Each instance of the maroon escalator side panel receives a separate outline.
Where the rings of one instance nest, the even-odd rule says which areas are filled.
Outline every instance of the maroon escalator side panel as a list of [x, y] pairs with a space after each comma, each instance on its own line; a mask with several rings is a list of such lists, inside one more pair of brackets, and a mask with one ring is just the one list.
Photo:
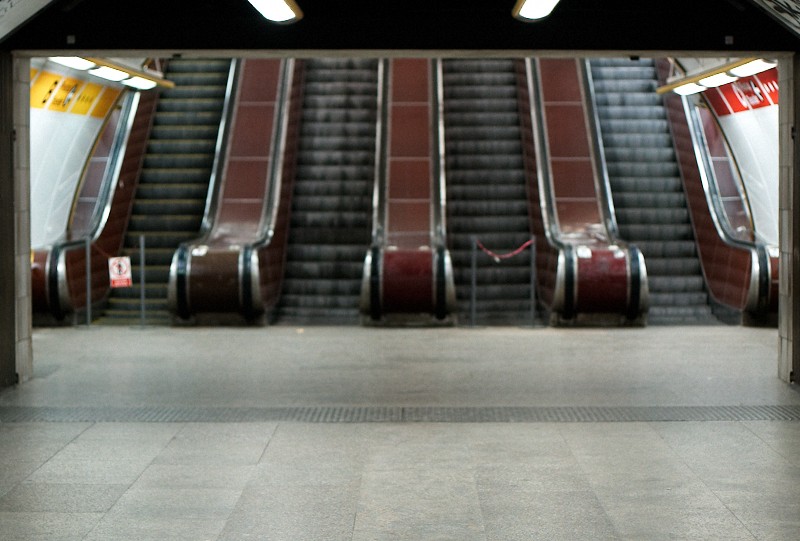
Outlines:
[[281, 172], [281, 185], [276, 206], [276, 212], [272, 237], [269, 242], [257, 246], [260, 298], [264, 311], [269, 311], [277, 305], [282, 287], [288, 241], [291, 200], [296, 169], [302, 110], [302, 99], [304, 91], [304, 62], [296, 59], [292, 79], [293, 83], [290, 90], [287, 127], [285, 135], [282, 167]]
[[[185, 288], [179, 287], [177, 274], [171, 274], [170, 295], [176, 298], [174, 307], [181, 318], [202, 314], [238, 314], [250, 321], [270, 310], [278, 301], [284, 265], [302, 93], [302, 62], [273, 59], [243, 59], [240, 65], [226, 146], [222, 151], [224, 164], [217, 188], [215, 212], [208, 230], [199, 238], [181, 247], [175, 257], [186, 258]], [[287, 84], [291, 85], [284, 96], [282, 89]], [[292, 66], [292, 73], [287, 73], [287, 66]], [[280, 114], [289, 115], [284, 121]]]
[[237, 312], [242, 302], [240, 291], [240, 246], [251, 242], [257, 238], [261, 230], [267, 193], [269, 188], [273, 141], [282, 61], [275, 59], [244, 59], [241, 64], [239, 79], [232, 115], [227, 149], [224, 149], [225, 161], [224, 172], [218, 187], [218, 201], [212, 227], [205, 237], [193, 242], [187, 274], [187, 304], [191, 313], [210, 312]]
[[432, 123], [434, 118], [431, 61], [427, 59], [394, 59], [389, 62], [391, 84], [388, 99], [389, 146], [387, 163], [386, 242], [383, 258], [382, 308], [384, 313], [433, 313], [436, 307], [432, 239], [432, 200], [434, 161], [432, 134]]
[[[579, 317], [588, 321], [584, 315], [616, 322], [632, 321], [640, 317], [640, 307], [639, 274], [632, 272], [632, 258], [638, 266], [638, 255], [609, 236], [605, 226], [598, 188], [592, 134], [589, 124], [580, 60], [575, 59], [537, 59], [536, 63], [539, 76], [540, 104], [532, 103], [527, 88], [520, 91], [523, 113], [530, 107], [541, 107], [541, 132], [546, 138], [546, 168], [550, 174], [549, 194], [541, 193], [539, 181], [529, 177], [528, 184], [531, 196], [531, 215], [534, 221], [532, 228], [537, 239], [537, 265], [540, 301], [563, 322], [575, 320]], [[535, 166], [535, 142], [531, 137], [531, 121], [530, 112], [522, 115], [526, 173], [531, 176]], [[548, 221], [556, 226], [548, 237], [544, 232]], [[550, 208], [551, 217], [543, 215], [543, 208]]]
[[[34, 253], [32, 269], [33, 307], [35, 313], [50, 314], [59, 320], [71, 311], [86, 307], [86, 267], [85, 244], [79, 240], [91, 235], [91, 257], [92, 287], [91, 296], [93, 303], [103, 300], [109, 294], [108, 257], [117, 255], [122, 247], [132, 209], [133, 198], [136, 188], [157, 102], [157, 92], [141, 92], [138, 104], [124, 150], [118, 176], [108, 205], [107, 214], [98, 231], [91, 231], [91, 218], [99, 196], [106, 166], [111, 158], [112, 142], [120, 121], [118, 109], [114, 109], [99, 136], [86, 167], [64, 241], [47, 250]], [[61, 261], [65, 270], [63, 276], [58, 269]]]
[[531, 221], [531, 228], [536, 244], [537, 296], [542, 304], [549, 307], [554, 305], [558, 270], [559, 251], [549, 240], [546, 234], [541, 202], [543, 196], [540, 192], [537, 171], [537, 163], [534, 136], [534, 129], [531, 115], [534, 107], [533, 98], [530, 94], [527, 81], [527, 68], [524, 61], [520, 60], [516, 62], [517, 76], [517, 91], [524, 163], [529, 206], [529, 214]]
[[[664, 99], [683, 183], [704, 275], [710, 293], [715, 300], [734, 309], [742, 310], [746, 308], [751, 281], [752, 261], [753, 254], [752, 250], [732, 245], [721, 238], [712, 215], [703, 185], [700, 170], [694, 150], [690, 128], [680, 96], [669, 92]], [[669, 68], [667, 60], [662, 60], [657, 63], [660, 78], [664, 81]]]

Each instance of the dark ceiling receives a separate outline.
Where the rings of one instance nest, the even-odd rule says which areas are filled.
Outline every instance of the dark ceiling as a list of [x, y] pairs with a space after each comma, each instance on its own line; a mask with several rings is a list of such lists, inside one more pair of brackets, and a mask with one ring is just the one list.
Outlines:
[[173, 51], [217, 49], [228, 50], [456, 50], [613, 51], [800, 51], [800, 38], [759, 5], [743, 0], [562, 0], [547, 20], [526, 24], [510, 17], [515, 0], [297, 0], [306, 16], [293, 25], [276, 25], [261, 18], [246, 0], [141, 0], [122, 2], [103, 0], [57, 0], [0, 44], [5, 50], [150, 50]]

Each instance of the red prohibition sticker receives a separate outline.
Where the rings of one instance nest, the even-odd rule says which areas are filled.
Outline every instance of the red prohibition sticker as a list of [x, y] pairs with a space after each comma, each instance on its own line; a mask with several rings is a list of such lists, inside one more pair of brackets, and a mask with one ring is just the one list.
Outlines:
[[126, 256], [127, 257], [117, 257], [109, 258], [109, 274], [110, 284], [112, 288], [132, 287], [132, 278], [130, 258]]

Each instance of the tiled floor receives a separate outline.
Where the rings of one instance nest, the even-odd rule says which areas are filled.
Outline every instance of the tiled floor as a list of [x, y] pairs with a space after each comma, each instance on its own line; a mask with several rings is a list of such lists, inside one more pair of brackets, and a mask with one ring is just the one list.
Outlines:
[[[736, 417], [744, 406], [785, 406], [794, 419], [800, 418], [800, 392], [776, 379], [777, 335], [775, 330], [722, 327], [603, 329], [366, 329], [362, 328], [172, 329], [49, 329], [35, 332], [36, 377], [23, 385], [0, 392], [0, 419], [28, 412], [82, 421], [0, 422], [0, 538], [4, 540], [400, 540], [517, 540], [800, 539], [800, 421]], [[492, 407], [507, 412], [520, 408], [675, 408], [720, 407], [722, 421], [602, 422], [468, 422], [468, 416]], [[296, 422], [268, 419], [276, 408], [327, 407], [338, 408], [458, 408], [469, 415], [455, 422]], [[195, 410], [209, 415], [208, 421], [139, 422], [142, 410]], [[220, 422], [214, 411], [250, 418], [249, 422]], [[104, 409], [113, 410], [119, 422], [98, 422]]]

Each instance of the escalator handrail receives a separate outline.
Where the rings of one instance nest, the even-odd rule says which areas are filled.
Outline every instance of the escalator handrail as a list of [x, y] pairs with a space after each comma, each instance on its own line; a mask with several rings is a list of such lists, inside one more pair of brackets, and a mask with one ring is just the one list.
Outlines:
[[220, 198], [221, 184], [226, 163], [228, 145], [234, 109], [235, 95], [238, 87], [241, 59], [233, 59], [230, 64], [218, 133], [215, 145], [213, 162], [208, 187], [204, 212], [198, 238], [207, 239], [214, 225]]
[[597, 100], [589, 59], [584, 59], [581, 63], [581, 68], [583, 79], [583, 88], [587, 95], [585, 101], [588, 119], [590, 140], [592, 144], [592, 151], [596, 167], [595, 179], [598, 184], [597, 191], [600, 202], [600, 207], [603, 217], [605, 227], [608, 238], [614, 242], [621, 243], [614, 204], [611, 195], [611, 186], [605, 154], [605, 149], [601, 132], [599, 114], [596, 104]]
[[710, 162], [707, 150], [708, 144], [698, 112], [688, 96], [681, 96], [681, 103], [686, 116], [693, 150], [697, 161], [700, 179], [707, 203], [708, 211], [719, 237], [726, 245], [751, 252], [751, 277], [747, 305], [758, 312], [766, 309], [770, 286], [770, 275], [768, 251], [766, 244], [759, 240], [749, 241], [736, 238], [722, 206], [715, 170]]
[[552, 186], [552, 174], [550, 162], [547, 158], [550, 154], [549, 147], [543, 113], [541, 81], [539, 75], [539, 71], [535, 65], [535, 59], [529, 57], [525, 59], [527, 85], [531, 103], [530, 114], [536, 155], [537, 179], [541, 196], [539, 201], [545, 236], [551, 245], [562, 250], [566, 248], [567, 244], [563, 242], [558, 222], [554, 217], [555, 201]]
[[445, 161], [446, 157], [445, 146], [444, 107], [444, 92], [443, 59], [435, 59], [432, 64], [432, 78], [434, 86], [434, 110], [435, 118], [434, 122], [435, 138], [433, 161], [433, 247], [442, 248], [446, 246], [447, 231], [446, 224], [446, 174]]
[[279, 86], [276, 98], [275, 120], [273, 124], [272, 144], [267, 184], [269, 188], [266, 201], [262, 208], [261, 227], [256, 238], [244, 246], [243, 255], [240, 261], [240, 284], [243, 309], [246, 314], [251, 315], [264, 310], [259, 284], [259, 258], [254, 256], [260, 250], [268, 246], [273, 241], [279, 214], [283, 185], [286, 180], [283, 176], [288, 134], [291, 120], [291, 110], [292, 90], [295, 84], [295, 73], [296, 59], [281, 60]]
[[[110, 161], [105, 170], [98, 197], [98, 203], [93, 211], [88, 234], [82, 238], [66, 240], [69, 234], [65, 231], [65, 239], [56, 243], [51, 247], [47, 265], [48, 297], [52, 314], [60, 319], [69, 311], [73, 309], [67, 282], [66, 253], [75, 249], [84, 249], [86, 242], [96, 243], [102, 233], [109, 217], [125, 154], [138, 107], [141, 92], [127, 92], [120, 99], [122, 106], [120, 118], [109, 153]], [[82, 182], [76, 191], [76, 199], [82, 186]]]

